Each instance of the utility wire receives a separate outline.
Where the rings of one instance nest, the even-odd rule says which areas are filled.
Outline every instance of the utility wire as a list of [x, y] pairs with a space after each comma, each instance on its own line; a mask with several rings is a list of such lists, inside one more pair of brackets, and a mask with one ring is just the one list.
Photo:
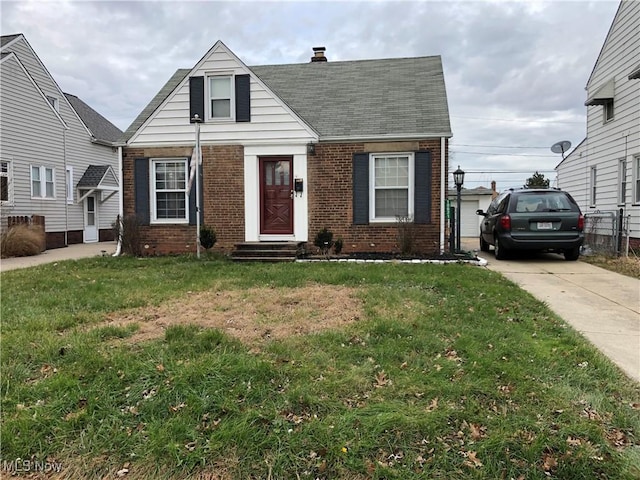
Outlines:
[[552, 120], [532, 119], [534, 120], [516, 119], [493, 118], [485, 117], [462, 116], [456, 115], [451, 115], [450, 118], [460, 118], [478, 120], [483, 120], [498, 121], [516, 123], [541, 123], [548, 124], [552, 123], [557, 124], [566, 124], [585, 125], [586, 122], [576, 122], [566, 121]]

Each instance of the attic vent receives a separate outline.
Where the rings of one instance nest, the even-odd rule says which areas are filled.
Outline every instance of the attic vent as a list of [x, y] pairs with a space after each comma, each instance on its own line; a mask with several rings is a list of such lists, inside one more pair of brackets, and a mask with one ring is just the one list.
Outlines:
[[311, 57], [311, 62], [327, 62], [327, 59], [325, 55], [326, 48], [323, 46], [321, 47], [313, 47], [314, 54], [315, 55]]

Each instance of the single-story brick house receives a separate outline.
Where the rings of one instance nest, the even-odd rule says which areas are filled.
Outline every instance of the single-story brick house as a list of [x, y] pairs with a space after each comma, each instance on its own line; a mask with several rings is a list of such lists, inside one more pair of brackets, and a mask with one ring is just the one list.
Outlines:
[[[445, 250], [444, 225], [448, 148], [451, 131], [442, 65], [440, 56], [328, 62], [323, 47], [315, 48], [311, 62], [302, 64], [247, 66], [219, 40], [192, 69], [178, 69], [124, 133], [122, 157], [124, 215], [136, 215], [142, 224], [141, 239], [146, 254], [195, 253], [196, 215], [195, 189], [188, 190], [190, 164], [198, 127], [202, 152], [200, 222], [215, 229], [218, 240], [215, 249], [230, 253], [240, 242], [308, 242], [311, 246], [316, 235], [325, 226], [344, 242], [343, 252], [398, 252], [397, 216], [410, 217], [415, 225], [415, 250], [426, 253]], [[196, 128], [193, 121], [196, 113], [202, 121]]]

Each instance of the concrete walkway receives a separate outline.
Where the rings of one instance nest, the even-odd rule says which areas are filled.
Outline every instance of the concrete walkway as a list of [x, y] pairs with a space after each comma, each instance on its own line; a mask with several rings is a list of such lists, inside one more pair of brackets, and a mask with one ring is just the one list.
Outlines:
[[76, 259], [113, 254], [116, 249], [116, 241], [102, 242], [83, 244], [76, 244], [57, 249], [48, 250], [38, 255], [26, 257], [15, 257], [0, 260], [0, 272], [23, 268], [65, 260]]
[[[631, 378], [640, 382], [640, 280], [622, 275], [594, 266], [582, 261], [565, 261], [561, 255], [551, 254], [544, 254], [533, 256], [516, 256], [512, 259], [504, 261], [496, 261], [492, 251], [487, 253], [478, 251], [477, 255], [487, 260], [487, 268], [500, 273], [543, 302], [619, 366]], [[462, 241], [462, 249], [473, 250], [478, 249], [478, 239]]]

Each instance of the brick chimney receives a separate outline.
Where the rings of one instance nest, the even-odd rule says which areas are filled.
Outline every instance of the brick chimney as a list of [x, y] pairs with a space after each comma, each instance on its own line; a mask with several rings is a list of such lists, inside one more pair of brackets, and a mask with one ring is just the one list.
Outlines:
[[312, 63], [317, 62], [327, 62], [327, 57], [326, 59], [325, 52], [326, 48], [324, 46], [320, 47], [313, 47], [314, 56], [311, 57], [311, 61]]

